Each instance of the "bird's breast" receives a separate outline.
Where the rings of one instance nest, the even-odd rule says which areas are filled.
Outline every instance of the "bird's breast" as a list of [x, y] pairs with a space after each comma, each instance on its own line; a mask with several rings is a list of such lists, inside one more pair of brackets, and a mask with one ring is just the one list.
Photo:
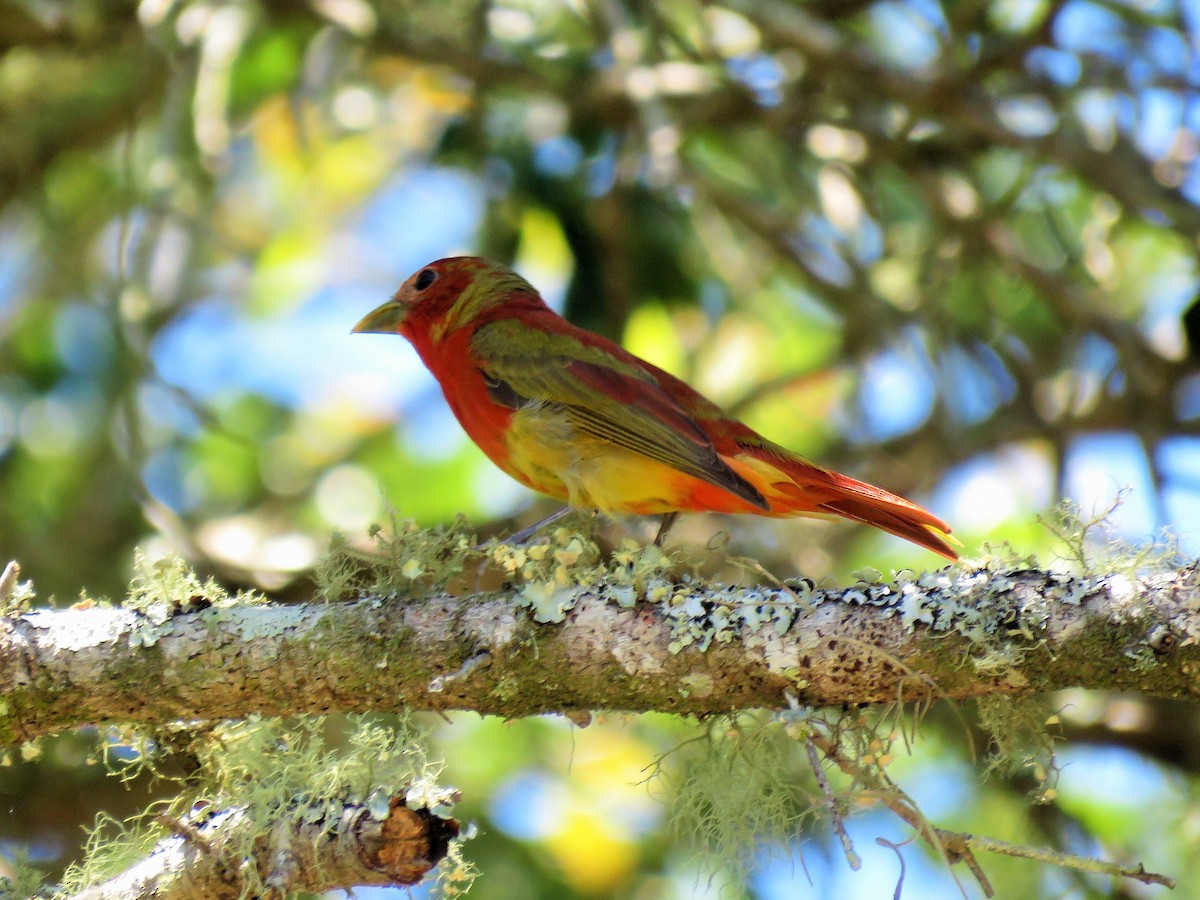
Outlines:
[[536, 490], [564, 500], [577, 508], [594, 509], [613, 514], [658, 514], [689, 507], [686, 500], [696, 479], [648, 457], [582, 431], [574, 426], [566, 409], [556, 403], [531, 403], [514, 413], [507, 437], [508, 453], [506, 470]]
[[575, 503], [570, 484], [577, 480], [582, 461], [580, 455], [579, 436], [560, 405], [534, 401], [513, 412], [506, 436], [507, 468], [515, 477], [539, 491]]

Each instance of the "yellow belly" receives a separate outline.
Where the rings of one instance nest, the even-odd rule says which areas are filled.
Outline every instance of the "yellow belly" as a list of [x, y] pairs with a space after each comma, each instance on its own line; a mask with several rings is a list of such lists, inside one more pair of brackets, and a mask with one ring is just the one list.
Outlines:
[[599, 510], [608, 513], [656, 514], [678, 510], [681, 491], [689, 477], [666, 465], [575, 429], [559, 409], [551, 406], [530, 406], [514, 414], [506, 440], [509, 456], [502, 467], [519, 480], [536, 490], [561, 499], [578, 508]]

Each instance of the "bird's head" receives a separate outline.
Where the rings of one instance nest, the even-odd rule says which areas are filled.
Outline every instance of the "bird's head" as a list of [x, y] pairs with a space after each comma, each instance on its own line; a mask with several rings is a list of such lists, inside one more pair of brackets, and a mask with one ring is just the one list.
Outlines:
[[411, 275], [389, 300], [364, 317], [352, 328], [353, 333], [401, 334], [411, 340], [426, 338], [436, 343], [447, 333], [472, 321], [485, 309], [510, 301], [516, 296], [538, 298], [536, 290], [522, 277], [501, 264], [478, 257], [447, 257], [428, 264]]

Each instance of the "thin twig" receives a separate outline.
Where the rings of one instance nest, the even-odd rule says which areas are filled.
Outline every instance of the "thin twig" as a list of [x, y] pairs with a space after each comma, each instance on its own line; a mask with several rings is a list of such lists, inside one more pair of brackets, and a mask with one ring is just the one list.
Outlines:
[[[994, 897], [994, 890], [972, 851], [982, 850], [1017, 858], [1029, 859], [1077, 871], [1129, 878], [1145, 884], [1158, 884], [1174, 888], [1177, 880], [1165, 875], [1147, 871], [1140, 862], [1136, 867], [1044, 848], [1027, 846], [970, 834], [932, 827], [921, 815], [915, 803], [904, 792], [890, 785], [887, 791], [866, 791], [858, 796], [875, 798], [917, 831], [925, 841], [938, 850], [951, 865], [961, 862], [970, 870], [987, 897]], [[841, 753], [835, 742], [821, 735], [812, 735], [808, 740], [847, 774], [857, 778], [863, 776], [863, 767]]]
[[174, 834], [192, 843], [206, 854], [212, 856], [215, 852], [213, 846], [197, 828], [175, 817], [163, 814], [154, 816], [153, 821], [161, 825]]
[[861, 868], [862, 863], [845, 828], [845, 822], [841, 807], [835, 797], [818, 757], [816, 747], [811, 738], [806, 738], [806, 749], [811, 767], [824, 796], [831, 815], [831, 826], [841, 842], [848, 864], [852, 870], [857, 871]]
[[938, 829], [939, 838], [960, 842], [965, 846], [1018, 858], [1029, 859], [1079, 871], [1132, 879], [1145, 884], [1159, 884], [1173, 889], [1177, 883], [1176, 879], [1162, 874], [1147, 871], [1141, 863], [1134, 866], [1123, 866], [1117, 863], [1065, 853], [1049, 849], [1015, 844], [1000, 840], [971, 834], [943, 831]]
[[[949, 868], [960, 861], [965, 862], [975, 877], [984, 895], [989, 898], [995, 895], [994, 889], [974, 858], [970, 848], [965, 843], [948, 840], [952, 833], [946, 832], [946, 838], [922, 816], [914, 801], [895, 785], [887, 784], [885, 790], [863, 791], [858, 796], [875, 798], [913, 828], [946, 862]], [[882, 773], [874, 772], [868, 774], [863, 766], [845, 756], [830, 738], [814, 735], [810, 738], [815, 745], [845, 773], [855, 778], [867, 776], [869, 780], [881, 783], [880, 777]]]

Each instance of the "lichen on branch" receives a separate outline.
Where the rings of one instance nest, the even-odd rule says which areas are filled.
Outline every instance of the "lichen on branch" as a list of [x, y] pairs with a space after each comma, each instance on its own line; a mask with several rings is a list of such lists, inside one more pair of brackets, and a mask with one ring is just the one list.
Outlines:
[[103, 818], [93, 833], [84, 860], [68, 870], [55, 896], [85, 900], [138, 896], [193, 898], [282, 897], [356, 885], [409, 885], [419, 883], [434, 866], [449, 858], [445, 881], [463, 889], [471, 873], [459, 855], [457, 822], [445, 817], [457, 794], [436, 784], [440, 766], [427, 758], [423, 737], [404, 717], [393, 722], [350, 720], [332, 728], [324, 719], [302, 718], [288, 722], [254, 718], [195, 733], [188, 748], [197, 763], [172, 799], [125, 823]]
[[1075, 574], [1033, 567], [1002, 553], [931, 572], [868, 573], [848, 588], [823, 588], [804, 580], [772, 585], [714, 583], [653, 548], [623, 543], [604, 553], [589, 537], [562, 528], [520, 548], [497, 542], [475, 549], [472, 536], [450, 530], [428, 534], [402, 524], [402, 548], [370, 556], [356, 549], [358, 570], [345, 569], [341, 582], [352, 589], [350, 597], [287, 606], [215, 596], [165, 563], [154, 564], [180, 587], [172, 602], [142, 589], [135, 609], [88, 602], [65, 610], [35, 609], [0, 620], [0, 736], [12, 743], [85, 722], [143, 722], [365, 710], [460, 709], [511, 716], [574, 709], [654, 710], [704, 714], [756, 707], [784, 709], [788, 693], [813, 706], [943, 697], [1012, 696], [1076, 686], [1192, 698], [1200, 689], [1192, 674], [1200, 662], [1200, 581], [1193, 565], [1140, 574], [1117, 570]]

